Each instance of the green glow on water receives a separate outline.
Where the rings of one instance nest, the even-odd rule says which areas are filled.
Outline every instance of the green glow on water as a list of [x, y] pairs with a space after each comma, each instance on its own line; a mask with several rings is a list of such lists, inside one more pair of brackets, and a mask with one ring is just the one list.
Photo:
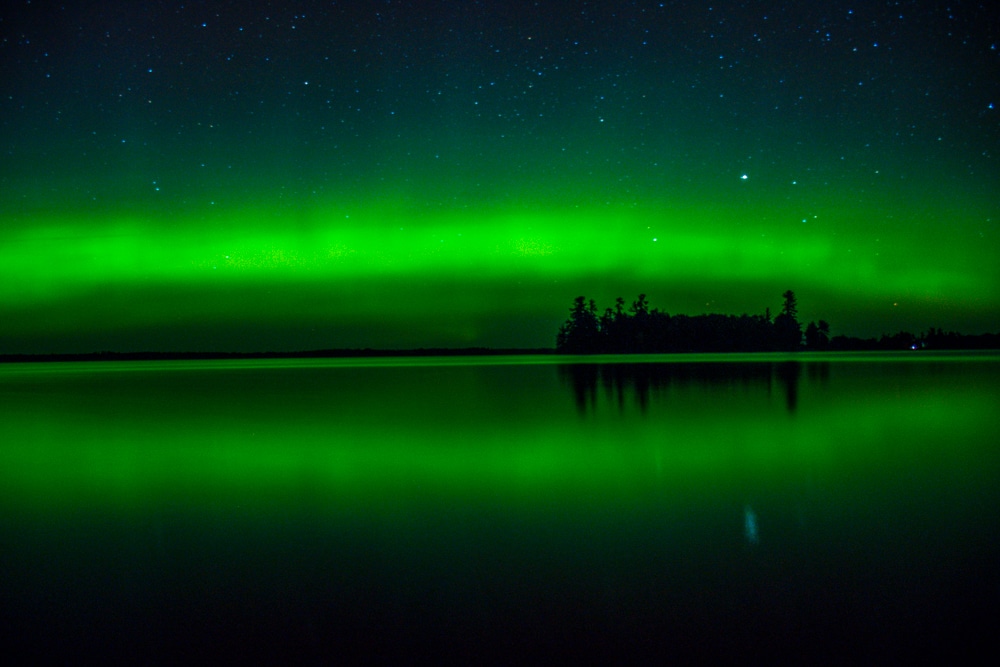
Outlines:
[[[968, 456], [998, 429], [992, 410], [997, 393], [975, 384], [934, 387], [908, 381], [927, 369], [978, 364], [995, 369], [995, 356], [895, 358], [889, 387], [872, 382], [879, 367], [893, 359], [871, 355], [864, 361], [807, 361], [805, 365], [831, 363], [840, 390], [831, 392], [823, 382], [802, 380], [794, 413], [789, 413], [779, 391], [730, 384], [679, 386], [654, 391], [655, 418], [643, 415], [628, 397], [621, 408], [599, 402], [592, 414], [579, 415], [566, 388], [554, 383], [554, 368], [527, 356], [535, 365], [488, 365], [500, 359], [407, 359], [234, 362], [178, 362], [9, 366], [0, 377], [7, 404], [0, 458], [4, 503], [22, 510], [87, 507], [135, 511], [168, 502], [224, 502], [253, 506], [302, 501], [332, 511], [345, 505], [400, 506], [410, 502], [535, 503], [544, 495], [557, 504], [591, 504], [627, 498], [737, 492], [740, 478], [758, 487], [781, 486], [804, 475], [835, 478], [857, 468], [877, 470], [899, 454], [931, 457]], [[787, 357], [745, 354], [742, 363], [769, 364]], [[702, 363], [712, 355], [691, 355], [682, 364]], [[959, 428], [959, 450], [941, 449], [953, 441]]]
[[866, 652], [866, 640], [844, 648], [842, 631], [898, 646], [964, 638], [995, 610], [996, 554], [1000, 525], [991, 509], [1000, 501], [1000, 427], [994, 411], [1000, 402], [997, 355], [653, 355], [576, 363], [571, 358], [355, 359], [0, 365], [0, 593], [18, 613], [9, 622], [33, 642], [38, 627], [55, 628], [75, 645], [120, 646], [119, 636], [146, 648], [198, 644], [228, 655], [254, 635], [287, 637], [290, 652], [312, 645], [370, 655], [371, 643], [410, 647], [411, 631], [451, 647], [457, 632], [472, 646], [507, 645], [510, 626], [541, 647], [561, 632], [567, 649], [641, 641], [648, 626], [664, 649], [696, 632], [715, 643], [719, 634], [784, 646], [789, 636], [837, 655]]

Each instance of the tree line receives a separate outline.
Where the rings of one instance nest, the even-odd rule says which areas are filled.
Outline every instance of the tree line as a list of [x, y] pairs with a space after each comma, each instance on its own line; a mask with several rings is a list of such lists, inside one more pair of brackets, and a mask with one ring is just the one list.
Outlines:
[[798, 319], [797, 298], [792, 290], [786, 290], [780, 313], [772, 318], [769, 308], [763, 314], [747, 315], [706, 314], [693, 316], [669, 313], [650, 307], [644, 293], [627, 308], [622, 297], [617, 298], [614, 306], [599, 314], [595, 301], [584, 296], [576, 296], [567, 320], [560, 326], [556, 338], [556, 352], [569, 354], [588, 354], [722, 352], [899, 350], [906, 349], [995, 349], [1000, 347], [1000, 334], [969, 336], [932, 328], [920, 335], [905, 332], [866, 339], [843, 336], [830, 337], [830, 324], [826, 320], [810, 321], [804, 328]]
[[810, 322], [804, 333], [798, 318], [797, 301], [793, 291], [789, 290], [783, 294], [784, 302], [780, 313], [772, 318], [769, 309], [762, 315], [738, 315], [708, 314], [693, 316], [678, 314], [672, 315], [650, 306], [644, 293], [626, 309], [623, 297], [617, 297], [614, 307], [599, 315], [595, 301], [582, 296], [576, 297], [567, 320], [559, 329], [556, 340], [556, 351], [573, 354], [606, 353], [717, 352], [790, 351], [800, 348], [806, 334], [813, 349], [822, 349], [829, 341], [829, 325], [824, 321]]

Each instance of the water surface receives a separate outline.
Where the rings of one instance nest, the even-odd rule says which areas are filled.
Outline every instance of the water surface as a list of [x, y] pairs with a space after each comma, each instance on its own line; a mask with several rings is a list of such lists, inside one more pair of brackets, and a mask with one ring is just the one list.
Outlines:
[[1000, 624], [1000, 419], [1000, 356], [908, 355], [587, 357], [29, 364], [0, 366], [0, 619], [20, 648], [39, 659], [80, 654], [133, 663], [152, 656], [330, 660], [361, 654], [387, 660], [423, 652], [468, 660], [526, 655], [549, 657], [687, 657], [747, 659], [893, 657], [904, 651], [949, 657], [992, 645]]

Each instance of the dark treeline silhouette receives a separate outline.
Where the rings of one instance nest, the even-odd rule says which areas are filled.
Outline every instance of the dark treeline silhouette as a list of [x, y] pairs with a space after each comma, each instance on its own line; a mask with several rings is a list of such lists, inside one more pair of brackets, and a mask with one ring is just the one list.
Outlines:
[[870, 338], [864, 339], [845, 336], [835, 336], [830, 340], [829, 349], [841, 351], [892, 350], [919, 350], [923, 349], [940, 350], [991, 350], [1000, 349], [1000, 333], [990, 333], [975, 335], [970, 335], [953, 332], [945, 332], [941, 329], [932, 327], [927, 331], [919, 334], [903, 331], [890, 335], [884, 334], [879, 338]]
[[581, 296], [575, 299], [569, 318], [560, 328], [556, 342], [556, 351], [574, 354], [607, 353], [722, 352], [793, 351], [802, 348], [804, 341], [812, 349], [827, 349], [829, 342], [829, 325], [824, 321], [810, 322], [804, 333], [798, 319], [797, 302], [793, 291], [789, 290], [783, 294], [784, 302], [780, 313], [772, 319], [769, 309], [763, 314], [738, 316], [718, 314], [708, 314], [693, 316], [679, 314], [671, 315], [658, 309], [650, 309], [644, 293], [626, 309], [624, 299], [618, 298], [613, 309], [608, 307], [600, 316], [594, 301]]
[[351, 348], [284, 352], [223, 352], [215, 351], [193, 352], [158, 352], [154, 351], [132, 352], [105, 351], [89, 353], [11, 354], [0, 354], [0, 363], [99, 361], [162, 361], [185, 360], [229, 360], [335, 358], [429, 357], [438, 356], [492, 356], [515, 355], [543, 355], [552, 353], [551, 348], [497, 348], [470, 347], [466, 348], [360, 349]]
[[804, 328], [798, 319], [797, 300], [793, 291], [789, 290], [782, 295], [784, 299], [780, 314], [772, 318], [769, 308], [763, 314], [741, 315], [707, 314], [692, 316], [650, 309], [644, 293], [626, 309], [624, 298], [617, 298], [614, 306], [599, 314], [596, 302], [583, 296], [576, 297], [568, 318], [559, 330], [556, 339], [556, 352], [570, 354], [595, 354], [697, 352], [840, 351], [943, 349], [1000, 349], [1000, 334], [965, 335], [933, 328], [919, 335], [904, 331], [895, 334], [865, 339], [841, 335], [830, 338], [830, 324], [826, 320], [811, 321]]

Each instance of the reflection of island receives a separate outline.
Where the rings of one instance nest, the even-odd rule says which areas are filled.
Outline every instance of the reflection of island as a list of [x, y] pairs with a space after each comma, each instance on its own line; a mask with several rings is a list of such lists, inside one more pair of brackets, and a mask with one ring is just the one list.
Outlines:
[[[752, 388], [764, 388], [769, 395], [776, 384], [784, 394], [786, 407], [790, 413], [797, 408], [798, 388], [803, 364], [796, 361], [775, 362], [721, 363], [704, 362], [662, 363], [565, 364], [558, 367], [560, 376], [571, 385], [578, 409], [583, 415], [596, 409], [599, 387], [610, 401], [614, 401], [623, 410], [631, 394], [643, 413], [649, 409], [650, 393], [664, 393], [671, 387], [734, 385]], [[828, 375], [828, 362], [814, 362], [807, 364], [810, 379], [824, 380]]]

